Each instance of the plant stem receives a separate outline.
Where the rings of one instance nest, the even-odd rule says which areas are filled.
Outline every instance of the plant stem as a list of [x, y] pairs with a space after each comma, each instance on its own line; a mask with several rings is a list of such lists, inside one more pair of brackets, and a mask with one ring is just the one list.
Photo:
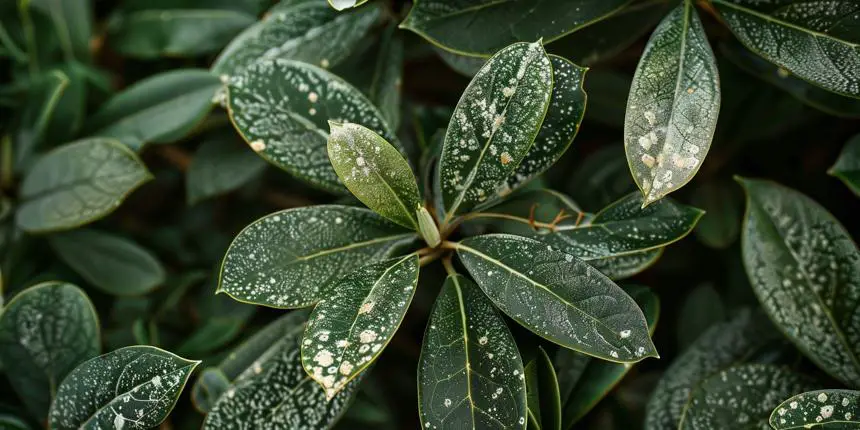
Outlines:
[[423, 267], [438, 259], [447, 253], [447, 250], [437, 248], [433, 250], [430, 254], [419, 257], [419, 267]]

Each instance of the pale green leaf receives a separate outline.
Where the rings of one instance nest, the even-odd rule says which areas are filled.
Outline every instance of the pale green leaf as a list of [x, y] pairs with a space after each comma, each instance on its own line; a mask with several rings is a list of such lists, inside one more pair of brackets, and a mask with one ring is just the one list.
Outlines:
[[339, 11], [359, 6], [367, 2], [367, 0], [327, 0], [331, 7]]
[[249, 27], [232, 41], [217, 58], [212, 67], [213, 72], [219, 75], [233, 76], [241, 73], [253, 63], [276, 58], [297, 60], [327, 68], [338, 64], [348, 56], [380, 16], [380, 9], [373, 5], [345, 13], [337, 13], [322, 1], [314, 0], [282, 0], [269, 11], [261, 21]]
[[856, 195], [860, 196], [860, 135], [856, 135], [846, 143], [834, 165], [828, 171], [829, 174], [838, 178], [844, 182]]
[[537, 2], [523, 0], [417, 0], [401, 27], [420, 35], [434, 44], [455, 53], [474, 56], [489, 56], [512, 43], [543, 39], [547, 43], [588, 26], [615, 13], [631, 0], [605, 0], [596, 2], [587, 0], [552, 0]]
[[218, 78], [205, 70], [197, 69], [179, 69], [154, 75], [138, 82], [112, 97], [102, 107], [90, 120], [88, 128], [93, 135], [115, 138], [134, 150], [140, 150], [146, 143], [168, 143], [183, 137], [201, 122], [213, 106], [213, 99], [222, 86]]
[[49, 243], [58, 256], [89, 283], [107, 293], [120, 296], [145, 294], [165, 282], [165, 269], [152, 253], [134, 242], [119, 236], [92, 229], [76, 229], [70, 231], [49, 236]]
[[828, 389], [805, 392], [788, 398], [775, 408], [770, 416], [769, 423], [776, 430], [786, 430], [815, 428], [834, 429], [853, 429], [860, 428], [860, 391]]
[[860, 253], [851, 237], [833, 216], [817, 203], [796, 191], [768, 181], [739, 179], [747, 194], [747, 209], [742, 230], [742, 251], [745, 268], [751, 284], [763, 307], [780, 330], [817, 365], [834, 377], [848, 384], [860, 384], [860, 332], [856, 305], [860, 299]]
[[753, 0], [712, 0], [726, 24], [745, 46], [764, 58], [786, 69], [796, 76], [830, 91], [852, 97], [860, 98], [860, 70], [857, 66], [860, 61], [860, 18], [858, 4], [852, 0], [837, 0], [828, 2], [792, 0], [764, 3]]
[[115, 140], [99, 138], [90, 138], [61, 146], [47, 153], [32, 166], [23, 180], [19, 193], [21, 203], [17, 210], [16, 220], [19, 227], [28, 232], [37, 233], [69, 229], [95, 221], [113, 212], [132, 191], [152, 178], [142, 161], [131, 151]]
[[559, 385], [553, 363], [543, 348], [539, 346], [537, 355], [524, 369], [526, 377], [528, 412], [533, 423], [530, 423], [529, 428], [535, 427], [540, 430], [561, 430], [562, 421]]
[[71, 372], [58, 388], [57, 397], [51, 408], [49, 424], [51, 429], [79, 428], [86, 429], [118, 428], [145, 429], [158, 426], [168, 415], [176, 403], [191, 373], [200, 362], [187, 360], [164, 350], [147, 346], [130, 346], [94, 358], [81, 364]]
[[614, 362], [636, 362], [648, 357], [656, 357], [657, 353], [649, 335], [645, 317], [633, 299], [607, 277], [586, 263], [571, 255], [559, 251], [538, 241], [517, 236], [499, 234], [473, 237], [453, 245], [464, 264], [478, 284], [499, 309], [515, 320], [540, 336], [571, 349]]
[[721, 371], [705, 380], [693, 390], [690, 402], [678, 426], [678, 430], [749, 429], [766, 429], [771, 412], [784, 398], [809, 389], [814, 385], [811, 379], [787, 369], [771, 365], [746, 364]]
[[328, 141], [328, 152], [331, 163], [340, 179], [352, 193], [364, 204], [384, 217], [407, 228], [418, 229], [417, 210], [423, 206], [419, 193], [416, 179], [408, 162], [398, 150], [375, 132], [358, 124], [346, 123], [342, 124], [330, 121], [330, 133]]
[[58, 385], [78, 364], [100, 354], [100, 333], [98, 317], [92, 304], [84, 292], [74, 285], [60, 282], [46, 282], [29, 288], [16, 295], [3, 309], [0, 319], [0, 357], [5, 375], [14, 390], [30, 412], [41, 421], [46, 417]]
[[314, 185], [332, 192], [341, 193], [345, 191], [331, 165], [327, 152], [329, 121], [357, 123], [371, 129], [399, 149], [396, 138], [378, 110], [360, 91], [338, 77], [320, 68], [302, 62], [283, 60], [272, 60], [253, 64], [242, 74], [232, 78], [228, 87], [228, 108], [235, 127], [255, 151], [268, 161], [293, 175]]
[[439, 168], [439, 175], [446, 215], [444, 224], [458, 213], [468, 211], [491, 198], [506, 186], [506, 182], [529, 150], [537, 135], [549, 105], [553, 79], [551, 63], [540, 42], [514, 44], [500, 51], [486, 63], [467, 87], [458, 103], [446, 133]]
[[189, 204], [193, 204], [205, 199], [229, 192], [237, 189], [262, 173], [267, 165], [237, 137], [229, 129], [229, 133], [222, 133], [209, 137], [196, 151], [189, 166], [186, 177], [186, 194]]
[[668, 14], [653, 33], [638, 64], [628, 98], [624, 129], [625, 149], [632, 176], [646, 198], [643, 204], [647, 205], [680, 188], [691, 180], [701, 165], [709, 149], [715, 131], [720, 104], [720, 87], [716, 63], [701, 22], [691, 0], [686, 1]]
[[268, 215], [247, 226], [234, 240], [227, 252], [222, 265], [218, 292], [223, 292], [240, 301], [278, 308], [295, 308], [309, 306], [330, 295], [332, 286], [343, 276], [366, 264], [381, 260], [396, 246], [415, 239], [416, 235], [386, 220], [370, 210], [345, 206], [327, 205], [284, 210]]
[[526, 392], [523, 365], [514, 340], [502, 317], [476, 285], [464, 276], [455, 274], [448, 276], [436, 301], [425, 332], [418, 369], [419, 411], [423, 428], [450, 429], [472, 428], [493, 429], [525, 428]]

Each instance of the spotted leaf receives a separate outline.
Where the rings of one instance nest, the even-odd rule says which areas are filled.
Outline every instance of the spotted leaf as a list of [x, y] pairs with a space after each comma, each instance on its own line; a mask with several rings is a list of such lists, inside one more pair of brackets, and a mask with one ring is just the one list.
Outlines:
[[278, 167], [311, 184], [332, 192], [341, 193], [345, 191], [330, 163], [326, 148], [329, 132], [328, 121], [349, 122], [363, 125], [377, 133], [400, 149], [393, 133], [378, 110], [360, 91], [338, 77], [320, 68], [301, 62], [277, 59], [254, 63], [242, 74], [233, 77], [228, 84], [228, 107], [230, 116], [237, 130], [262, 157]]
[[500, 310], [536, 334], [560, 345], [593, 356], [614, 362], [636, 362], [648, 357], [656, 357], [657, 353], [649, 335], [645, 317], [633, 299], [607, 277], [577, 258], [534, 240], [512, 235], [495, 234], [472, 237], [454, 245], [461, 260], [480, 287]]
[[446, 216], [445, 221], [460, 212], [466, 212], [491, 198], [506, 187], [506, 182], [533, 144], [549, 105], [553, 79], [551, 63], [540, 42], [532, 43], [517, 43], [500, 51], [485, 64], [467, 87], [456, 107], [446, 133], [439, 168], [439, 177]]
[[98, 355], [100, 351], [100, 333], [98, 317], [92, 304], [84, 292], [74, 285], [60, 282], [46, 282], [29, 288], [16, 295], [5, 307], [0, 315], [0, 357], [5, 375], [13, 389], [30, 412], [41, 421], [46, 417], [52, 400], [61, 381], [80, 363]]
[[296, 60], [328, 68], [340, 63], [348, 55], [376, 21], [380, 14], [379, 8], [373, 5], [346, 13], [337, 13], [323, 2], [315, 0], [283, 0], [268, 11], [262, 20], [249, 27], [235, 38], [216, 59], [211, 70], [218, 75], [234, 76], [241, 73], [249, 66], [257, 62], [278, 58]]
[[393, 224], [367, 209], [333, 205], [287, 209], [268, 215], [252, 223], [239, 233], [230, 246], [223, 261], [218, 292], [223, 292], [240, 301], [279, 308], [296, 308], [312, 305], [327, 295], [335, 283], [344, 275], [366, 264], [386, 258], [394, 246], [413, 240], [417, 236]]
[[361, 267], [342, 278], [332, 290], [331, 294], [319, 303], [311, 314], [302, 340], [302, 364], [309, 375], [325, 389], [326, 396], [331, 399], [376, 359], [396, 332], [411, 302], [418, 279], [418, 254], [404, 256]]
[[516, 42], [531, 41], [542, 38], [547, 43], [588, 26], [611, 15], [626, 5], [631, 0], [606, 0], [597, 2], [586, 0], [550, 0], [538, 2], [519, 0], [506, 1], [490, 0], [420, 0], [415, 3], [401, 27], [413, 31], [432, 43], [452, 52], [466, 55], [487, 57], [508, 45]]
[[842, 180], [856, 195], [860, 196], [860, 135], [856, 135], [847, 142], [837, 160], [835, 164], [829, 169], [828, 173]]
[[47, 153], [32, 166], [25, 177], [20, 189], [21, 204], [17, 210], [16, 220], [19, 227], [28, 232], [37, 233], [70, 229], [92, 222], [113, 212], [131, 191], [153, 178], [142, 161], [130, 150], [115, 140], [99, 138], [90, 138], [64, 145]]
[[116, 428], [146, 429], [157, 426], [166, 418], [176, 403], [191, 373], [200, 362], [188, 360], [158, 348], [146, 346], [130, 346], [90, 359], [73, 370], [57, 389], [57, 397], [50, 410], [50, 429], [80, 428], [87, 429]]
[[822, 428], [843, 429], [860, 428], [860, 392], [856, 391], [831, 389], [811, 391], [795, 395], [782, 402], [770, 415], [769, 424], [776, 430]]
[[330, 122], [331, 130], [328, 141], [328, 152], [331, 163], [341, 180], [352, 193], [367, 206], [384, 217], [407, 228], [418, 229], [417, 210], [423, 206], [418, 189], [417, 181], [406, 159], [386, 140], [371, 130], [358, 124]]
[[526, 391], [523, 365], [513, 338], [500, 314], [476, 285], [464, 276], [456, 274], [448, 276], [436, 301], [425, 332], [418, 369], [419, 403], [422, 428], [451, 429], [469, 428], [498, 429], [524, 428], [526, 421]]
[[811, 379], [787, 369], [773, 365], [747, 364], [723, 370], [705, 380], [693, 390], [690, 402], [681, 419], [678, 430], [747, 429], [767, 429], [768, 419], [772, 410], [785, 398], [795, 393], [809, 389], [813, 383]]
[[830, 91], [852, 97], [860, 98], [860, 70], [857, 66], [860, 61], [860, 6], [854, 0], [817, 1], [783, 0], [776, 2], [760, 2], [753, 0], [713, 0], [714, 5], [727, 25], [738, 39], [748, 48], [769, 61], [777, 64], [796, 76]]
[[742, 250], [744, 265], [751, 284], [763, 307], [777, 326], [815, 363], [834, 377], [850, 385], [860, 385], [860, 309], [857, 305], [860, 300], [860, 253], [849, 235], [834, 217], [818, 204], [798, 192], [768, 181], [739, 179], [747, 194], [747, 207], [742, 234]]
[[664, 18], [652, 35], [636, 69], [628, 98], [624, 129], [625, 149], [632, 176], [645, 197], [642, 205], [647, 205], [680, 188], [693, 177], [701, 165], [709, 149], [715, 130], [720, 104], [720, 89], [716, 63], [699, 18], [691, 1], [686, 0]]

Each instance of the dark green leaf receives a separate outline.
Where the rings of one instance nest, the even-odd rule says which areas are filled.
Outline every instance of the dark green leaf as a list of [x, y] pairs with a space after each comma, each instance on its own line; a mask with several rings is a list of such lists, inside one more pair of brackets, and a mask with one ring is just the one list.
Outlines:
[[561, 406], [558, 379], [552, 362], [542, 347], [539, 347], [537, 357], [530, 362], [524, 369], [526, 377], [527, 397], [529, 413], [532, 417], [540, 430], [561, 430]]
[[856, 303], [860, 298], [860, 253], [849, 235], [834, 217], [814, 201], [796, 191], [768, 181], [739, 179], [747, 194], [747, 206], [742, 237], [742, 249], [744, 264], [751, 284], [763, 307], [780, 330], [817, 365], [834, 377], [848, 384], [860, 384], [860, 335], [855, 322]]
[[397, 331], [410, 304], [417, 284], [419, 270], [417, 253], [361, 267], [348, 274], [333, 287], [331, 295], [319, 302], [309, 318], [302, 342], [302, 363], [307, 373], [324, 388], [328, 399], [332, 398], [362, 372], [373, 363]]
[[83, 62], [90, 61], [90, 38], [92, 34], [92, 16], [93, 6], [90, 0], [67, 1], [61, 0], [30, 0], [28, 5], [39, 10], [50, 16], [58, 39], [66, 60], [71, 61], [75, 60]]
[[46, 154], [33, 165], [24, 179], [20, 189], [21, 204], [18, 208], [16, 218], [18, 226], [28, 232], [38, 233], [74, 228], [91, 222], [110, 214], [120, 205], [127, 195], [152, 177], [137, 155], [113, 139], [91, 138], [64, 145]]
[[697, 286], [691, 290], [684, 300], [679, 312], [677, 322], [677, 343], [680, 350], [684, 350], [692, 344], [705, 332], [712, 326], [726, 320], [726, 310], [721, 296], [710, 283]]
[[19, 418], [12, 415], [6, 414], [0, 414], [0, 429], [7, 430], [30, 430], [31, 428], [25, 421]]
[[330, 120], [360, 124], [372, 130], [399, 148], [396, 138], [378, 110], [361, 92], [340, 78], [320, 68], [296, 61], [274, 60], [254, 63], [241, 75], [235, 76], [230, 80], [228, 99], [230, 114], [235, 126], [252, 148], [268, 161], [301, 179], [329, 191], [341, 193], [344, 189], [330, 163], [326, 148]]
[[690, 402], [681, 419], [678, 430], [749, 429], [766, 429], [771, 412], [781, 400], [795, 393], [810, 389], [813, 384], [810, 379], [786, 369], [772, 365], [746, 364], [721, 371], [705, 380], [692, 392]]
[[61, 259], [92, 285], [112, 295], [123, 296], [145, 294], [163, 283], [165, 279], [165, 269], [154, 255], [134, 242], [119, 236], [96, 230], [86, 229], [76, 229], [70, 231], [49, 236], [49, 243]]
[[[589, 72], [585, 85], [586, 92], [591, 95], [585, 115], [585, 123], [596, 123], [617, 128], [623, 128], [625, 123], [626, 108], [629, 91], [632, 85], [632, 75], [611, 70], [596, 69]], [[626, 160], [624, 158], [625, 174], [629, 177]], [[618, 142], [618, 147], [622, 149], [623, 156], [623, 142]]]
[[137, 82], [111, 98], [102, 107], [90, 120], [88, 127], [94, 135], [116, 138], [134, 150], [140, 150], [146, 143], [166, 143], [174, 141], [186, 135], [206, 116], [213, 106], [213, 99], [222, 86], [218, 78], [205, 70], [188, 68], [170, 71], [155, 75]]
[[89, 429], [132, 427], [136, 429], [144, 429], [158, 426], [172, 410], [193, 370], [201, 362], [187, 360], [164, 350], [147, 346], [130, 346], [97, 357], [83, 363], [72, 371], [59, 387], [56, 399], [50, 409], [50, 429], [80, 428]]
[[398, 245], [414, 239], [415, 235], [391, 223], [369, 210], [344, 206], [329, 205], [285, 210], [268, 215], [247, 226], [234, 240], [224, 258], [218, 292], [223, 292], [240, 301], [280, 308], [294, 308], [312, 305], [329, 294], [334, 283], [344, 275], [366, 264], [386, 258], [389, 252]]
[[449, 275], [436, 301], [425, 333], [418, 370], [419, 396], [419, 408], [423, 428], [451, 429], [470, 428], [495, 429], [525, 428], [526, 392], [523, 365], [514, 340], [501, 316], [475, 284], [462, 275]]
[[232, 132], [228, 134], [217, 134], [206, 140], [195, 153], [187, 172], [186, 181], [186, 194], [189, 204], [193, 204], [205, 199], [235, 190], [259, 175], [265, 170], [266, 163], [245, 145]]
[[543, 39], [547, 43], [581, 29], [614, 13], [631, 0], [608, 0], [596, 2], [585, 0], [551, 0], [535, 3], [527, 1], [467, 0], [419, 0], [413, 7], [401, 27], [415, 32], [436, 45], [455, 53], [474, 56], [489, 56], [511, 43]]
[[860, 428], [860, 391], [828, 389], [807, 392], [793, 396], [784, 401], [772, 411], [769, 421], [770, 425], [776, 430], [820, 428], [833, 429], [853, 429]]
[[769, 61], [779, 65], [798, 77], [833, 92], [860, 99], [860, 74], [856, 66], [860, 59], [860, 21], [856, 2], [852, 0], [837, 0], [826, 3], [791, 0], [772, 3], [761, 3], [754, 0], [713, 0], [714, 5], [729, 28], [746, 47]]
[[343, 13], [338, 13], [319, 0], [282, 0], [267, 13], [263, 19], [243, 32], [232, 41], [219, 56], [212, 67], [213, 72], [219, 75], [233, 76], [240, 74], [251, 65], [258, 62], [275, 58], [296, 60], [328, 68], [333, 66], [345, 59], [380, 16], [380, 9], [374, 5]]
[[692, 204], [703, 209], [705, 213], [694, 230], [696, 237], [704, 244], [712, 248], [723, 249], [728, 247], [734, 243], [740, 232], [740, 220], [742, 216], [742, 198], [732, 183], [720, 181], [709, 181], [696, 188], [691, 199]]
[[41, 421], [46, 417], [58, 385], [77, 365], [99, 354], [100, 350], [100, 336], [98, 316], [86, 294], [74, 285], [60, 282], [47, 282], [29, 288], [16, 295], [5, 307], [0, 315], [0, 360], [3, 364], [3, 370], [12, 387], [31, 413]]
[[636, 70], [627, 103], [624, 131], [625, 148], [632, 175], [645, 197], [643, 205], [647, 205], [680, 188], [691, 180], [701, 165], [708, 151], [715, 131], [721, 98], [717, 66], [705, 33], [692, 1], [686, 0], [667, 15], [651, 36]]
[[404, 48], [403, 38], [398, 35], [396, 26], [391, 25], [386, 30], [381, 39], [374, 72], [369, 92], [370, 99], [379, 109], [388, 125], [394, 130], [398, 129], [400, 122], [400, 112], [401, 90], [403, 78]]
[[474, 57], [456, 54], [434, 46], [435, 51], [443, 61], [447, 65], [456, 72], [468, 77], [474, 77], [487, 61], [487, 59], [483, 57]]
[[[615, 142], [610, 145], [605, 146], [587, 156], [578, 164], [568, 182], [568, 194], [584, 208], [591, 210], [598, 210], [614, 202], [637, 189], [630, 176], [622, 142]], [[595, 97], [591, 97], [591, 101], [586, 112], [592, 112], [595, 105]], [[589, 79], [587, 83], [593, 82], [593, 77], [598, 76], [595, 72], [589, 72]], [[622, 106], [621, 122], [623, 125], [623, 104]]]
[[419, 193], [416, 179], [408, 162], [398, 150], [379, 135], [367, 128], [357, 124], [330, 122], [330, 133], [328, 141], [328, 152], [331, 163], [339, 178], [354, 195], [367, 206], [384, 217], [405, 227], [418, 230], [417, 210], [423, 206]]
[[552, 66], [540, 42], [514, 44], [502, 50], [485, 64], [466, 89], [457, 105], [447, 131], [438, 171], [445, 209], [445, 224], [457, 213], [466, 212], [493, 197], [506, 186], [506, 182], [531, 147], [549, 106], [552, 87]]
[[538, 241], [511, 235], [484, 235], [467, 239], [454, 245], [461, 260], [478, 284], [500, 310], [541, 337], [571, 349], [614, 362], [636, 362], [648, 357], [656, 357], [657, 353], [649, 335], [645, 318], [633, 299], [607, 277], [574, 256], [556, 250]]
[[856, 135], [847, 142], [834, 165], [828, 171], [829, 174], [842, 180], [856, 195], [860, 196], [860, 135]]

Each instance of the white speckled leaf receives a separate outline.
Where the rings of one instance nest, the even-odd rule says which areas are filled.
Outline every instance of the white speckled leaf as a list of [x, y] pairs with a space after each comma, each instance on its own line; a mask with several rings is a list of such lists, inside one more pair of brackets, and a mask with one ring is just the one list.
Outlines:
[[856, 135], [847, 142], [834, 165], [827, 171], [831, 175], [837, 177], [845, 183], [856, 195], [860, 196], [860, 135]]
[[418, 369], [419, 405], [422, 428], [437, 429], [459, 429], [466, 428], [499, 429], [524, 428], [526, 421], [526, 393], [523, 365], [515, 342], [502, 317], [487, 298], [473, 282], [461, 275], [452, 275], [447, 278], [435, 303], [425, 332]]
[[236, 350], [218, 367], [233, 375], [242, 369], [230, 387], [217, 401], [207, 416], [203, 426], [204, 429], [303, 429], [330, 429], [345, 411], [357, 392], [358, 381], [352, 382], [332, 399], [327, 401], [324, 390], [312, 380], [302, 367], [300, 341], [304, 327], [305, 312], [294, 312], [269, 325], [260, 333]]
[[439, 175], [447, 221], [457, 213], [466, 212], [491, 198], [506, 187], [506, 182], [531, 147], [549, 106], [553, 83], [551, 63], [540, 42], [532, 43], [516, 43], [500, 51], [485, 64], [467, 87], [455, 109], [446, 133], [440, 162]]
[[328, 141], [328, 152], [331, 163], [335, 171], [345, 185], [360, 201], [380, 215], [402, 226], [418, 230], [416, 211], [423, 206], [418, 189], [417, 181], [408, 162], [398, 150], [383, 138], [371, 130], [358, 124], [330, 122], [331, 131]]
[[770, 413], [784, 399], [792, 394], [810, 389], [813, 384], [812, 380], [788, 369], [771, 365], [747, 364], [723, 370], [707, 379], [694, 389], [691, 395], [691, 400], [681, 419], [678, 430], [704, 430], [725, 429], [742, 430], [767, 429]]
[[648, 357], [657, 357], [657, 352], [651, 340], [644, 315], [633, 299], [607, 277], [577, 258], [534, 240], [512, 235], [495, 234], [472, 237], [455, 244], [460, 259], [481, 288], [499, 309], [536, 334], [560, 345], [583, 353], [614, 362], [636, 362]]
[[285, 210], [268, 215], [252, 223], [237, 235], [227, 252], [222, 265], [219, 290], [240, 301], [278, 308], [294, 308], [312, 305], [327, 295], [336, 281], [348, 273], [366, 264], [386, 258], [394, 246], [413, 240], [416, 236], [367, 209], [333, 205], [326, 205]]
[[301, 62], [278, 59], [258, 62], [248, 67], [244, 73], [233, 77], [228, 84], [228, 109], [234, 125], [250, 146], [269, 162], [309, 183], [332, 192], [341, 193], [345, 191], [330, 163], [326, 147], [330, 121], [357, 123], [369, 128], [400, 149], [393, 132], [383, 119], [382, 115], [360, 91], [342, 79], [320, 68]]
[[758, 350], [766, 349], [782, 337], [772, 326], [762, 313], [743, 310], [732, 320], [712, 326], [704, 333], [679, 356], [675, 360], [664, 374], [652, 394], [646, 409], [645, 426], [646, 430], [672, 430], [677, 429], [683, 412], [689, 402], [690, 396], [694, 388], [711, 375], [737, 364], [750, 360]]
[[332, 294], [324, 299], [317, 305], [309, 318], [302, 342], [302, 364], [309, 375], [324, 388], [328, 398], [332, 398], [365, 369], [377, 358], [396, 332], [410, 304], [417, 284], [419, 269], [417, 253], [361, 267], [342, 278], [332, 290]]
[[860, 253], [849, 235], [834, 217], [818, 204], [798, 192], [768, 181], [739, 179], [747, 194], [747, 208], [742, 234], [742, 251], [745, 268], [751, 284], [763, 307], [780, 330], [817, 365], [834, 377], [850, 385], [860, 384], [860, 305]]
[[631, 0], [540, 0], [418, 0], [401, 26], [420, 35], [434, 44], [455, 53], [476, 56], [489, 56], [511, 43], [543, 39], [548, 43], [603, 19], [624, 7]]
[[91, 430], [106, 428], [142, 430], [157, 426], [164, 420], [173, 408], [193, 370], [201, 362], [188, 360], [158, 348], [146, 346], [129, 346], [94, 358], [83, 363], [72, 371], [59, 387], [56, 399], [51, 408], [50, 417], [50, 429], [77, 428]]
[[636, 70], [628, 98], [624, 129], [625, 149], [632, 176], [645, 197], [644, 204], [649, 204], [678, 189], [691, 180], [703, 162], [713, 138], [720, 106], [720, 90], [717, 66], [701, 22], [691, 1], [687, 0], [667, 15], [654, 32], [648, 42]]
[[74, 285], [60, 282], [46, 282], [29, 288], [16, 295], [6, 306], [0, 315], [0, 358], [6, 378], [28, 410], [41, 421], [46, 417], [57, 387], [66, 375], [82, 362], [100, 354], [100, 334], [98, 317], [92, 304], [84, 292]]
[[796, 76], [830, 91], [852, 97], [860, 98], [860, 16], [860, 5], [854, 0], [810, 1], [802, 0], [784, 0], [765, 2], [754, 0], [712, 0], [726, 24], [740, 41], [748, 48], [764, 58], [786, 69]]
[[816, 428], [837, 429], [855, 429], [860, 428], [860, 392], [848, 390], [827, 389], [806, 392], [790, 397], [774, 409], [770, 416], [769, 423], [776, 430], [787, 430]]
[[130, 192], [153, 178], [137, 155], [116, 140], [97, 138], [90, 138], [61, 146], [44, 155], [30, 169], [24, 179], [19, 192], [21, 203], [17, 210], [16, 221], [19, 227], [31, 233], [41, 233], [68, 229], [80, 226], [104, 217], [115, 210]]
[[211, 70], [218, 75], [234, 76], [241, 73], [250, 65], [257, 62], [276, 58], [297, 60], [327, 68], [339, 63], [351, 53], [357, 44], [379, 17], [380, 11], [378, 7], [370, 6], [346, 13], [337, 13], [323, 2], [316, 0], [282, 0], [267, 13], [261, 21], [249, 27], [235, 38], [224, 50], [215, 61]]

